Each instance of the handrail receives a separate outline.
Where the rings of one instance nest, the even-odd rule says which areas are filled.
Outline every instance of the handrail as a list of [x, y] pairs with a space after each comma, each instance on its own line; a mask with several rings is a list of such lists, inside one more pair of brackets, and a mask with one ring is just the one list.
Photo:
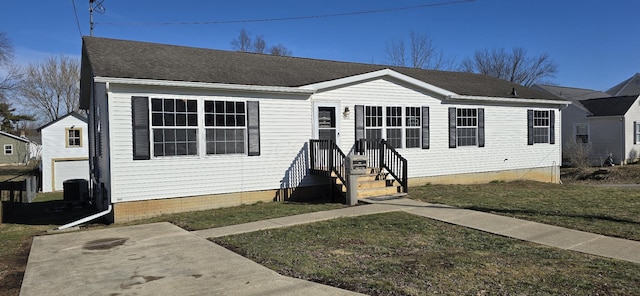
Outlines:
[[408, 193], [408, 177], [407, 160], [403, 157], [384, 139], [360, 139], [356, 144], [356, 153], [362, 155], [366, 155], [368, 159], [369, 167], [384, 169], [396, 179], [400, 184], [404, 193]]
[[328, 140], [322, 140], [312, 139], [310, 142], [310, 166], [314, 174], [320, 175], [329, 176], [333, 173], [341, 180], [342, 184], [347, 185], [345, 168], [346, 156], [335, 142]]

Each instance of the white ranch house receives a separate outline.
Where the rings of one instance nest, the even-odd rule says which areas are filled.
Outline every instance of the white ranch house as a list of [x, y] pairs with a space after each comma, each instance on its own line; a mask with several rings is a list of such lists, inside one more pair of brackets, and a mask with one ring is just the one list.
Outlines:
[[42, 192], [62, 191], [64, 181], [72, 179], [90, 179], [89, 171], [88, 132], [87, 118], [76, 112], [72, 112], [46, 124], [38, 129], [41, 133], [41, 138], [42, 142], [41, 151]]
[[[560, 131], [561, 109], [570, 104], [552, 95], [482, 75], [234, 52], [90, 37], [84, 37], [82, 58], [81, 107], [89, 112], [89, 150], [93, 198], [101, 209], [112, 209], [112, 218], [117, 222], [165, 213], [203, 209], [262, 201], [304, 198], [330, 194], [327, 175], [344, 175], [341, 154], [367, 151], [371, 166], [385, 164], [382, 168], [372, 169], [372, 182], [380, 182], [391, 191], [362, 188], [362, 197], [406, 192], [412, 186], [429, 183], [468, 183], [523, 179], [558, 182], [561, 159]], [[355, 144], [365, 137], [367, 141], [386, 139], [385, 144], [369, 142], [366, 147]], [[374, 154], [383, 146], [384, 161]], [[344, 189], [339, 180], [336, 188]]]

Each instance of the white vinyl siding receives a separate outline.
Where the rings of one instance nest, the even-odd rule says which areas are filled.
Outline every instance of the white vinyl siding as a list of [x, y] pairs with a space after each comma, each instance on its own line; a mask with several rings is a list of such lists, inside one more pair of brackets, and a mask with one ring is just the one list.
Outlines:
[[[410, 178], [543, 167], [549, 167], [560, 163], [559, 145], [527, 145], [527, 125], [513, 122], [526, 122], [528, 109], [518, 106], [485, 105], [486, 146], [482, 149], [449, 149], [448, 130], [448, 107], [479, 109], [479, 105], [443, 104], [441, 100], [390, 79], [374, 79], [324, 91], [319, 91], [307, 98], [296, 95], [226, 93], [213, 90], [152, 87], [126, 87], [111, 83], [108, 103], [111, 181], [110, 195], [115, 202], [265, 190], [321, 184], [323, 180], [307, 174], [309, 152], [308, 142], [313, 136], [313, 102], [325, 102], [339, 105], [338, 111], [347, 108], [354, 111], [356, 105], [380, 107], [401, 107], [406, 123], [406, 107], [428, 106], [430, 138], [429, 149], [398, 149], [407, 160]], [[249, 157], [245, 154], [200, 155], [196, 157], [173, 157], [152, 159], [148, 161], [134, 161], [132, 155], [132, 131], [131, 98], [135, 96], [143, 95], [148, 97], [221, 101], [260, 101], [260, 157]], [[336, 116], [341, 149], [345, 152], [351, 151], [355, 143], [355, 111], [347, 116]], [[378, 118], [385, 122], [384, 111], [378, 116], [377, 109], [374, 115], [372, 111], [370, 129], [385, 128], [384, 124], [377, 125]], [[207, 144], [200, 140], [198, 149], [203, 152]], [[204, 104], [198, 104], [199, 114], [204, 114]], [[197, 134], [200, 139], [206, 137], [204, 129]], [[554, 118], [559, 123], [560, 115]]]

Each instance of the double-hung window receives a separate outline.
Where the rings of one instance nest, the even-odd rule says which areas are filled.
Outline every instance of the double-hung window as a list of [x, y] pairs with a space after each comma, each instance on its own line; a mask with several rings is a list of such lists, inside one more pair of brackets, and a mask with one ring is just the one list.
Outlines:
[[457, 146], [477, 146], [478, 130], [478, 110], [474, 108], [458, 108], [456, 116], [456, 124]]
[[634, 144], [640, 144], [640, 121], [636, 121], [635, 123], [634, 121]]
[[375, 140], [382, 139], [383, 116], [382, 111], [382, 106], [365, 106], [365, 138], [369, 140]]
[[528, 144], [531, 145], [540, 143], [544, 143], [555, 144], [555, 114], [554, 110], [531, 110], [527, 110], [528, 134]]
[[534, 136], [534, 143], [549, 143], [549, 111], [544, 111], [534, 110], [534, 115], [533, 119], [534, 123], [533, 129], [534, 133], [533, 138]]
[[[576, 123], [575, 126], [575, 139], [576, 143], [585, 143], [583, 144], [589, 143], [589, 127], [588, 123]], [[636, 137], [637, 139], [637, 135], [636, 133]]]
[[455, 148], [459, 146], [470, 146], [485, 147], [484, 108], [463, 108], [449, 107], [449, 148]]
[[4, 144], [4, 155], [13, 155], [13, 145], [11, 144]]
[[420, 147], [420, 141], [421, 119], [421, 107], [406, 107], [405, 117], [406, 123], [405, 131], [406, 137], [405, 135], [406, 148], [416, 148]]
[[151, 101], [151, 123], [153, 134], [153, 156], [197, 155], [198, 151], [198, 130], [197, 101], [193, 100], [161, 98], [153, 98]]
[[386, 137], [387, 141], [392, 147], [397, 148], [402, 148], [402, 107], [386, 107]]
[[204, 101], [205, 128], [206, 132], [206, 154], [245, 154], [246, 117], [246, 110], [244, 102], [223, 101]]

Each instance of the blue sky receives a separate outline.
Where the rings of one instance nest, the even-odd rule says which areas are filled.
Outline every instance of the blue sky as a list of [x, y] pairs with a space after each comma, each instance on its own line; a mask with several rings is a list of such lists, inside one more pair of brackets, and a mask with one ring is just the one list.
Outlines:
[[[438, 49], [457, 62], [472, 55], [478, 49], [524, 47], [530, 56], [547, 52], [559, 66], [559, 73], [551, 81], [557, 85], [605, 90], [640, 71], [640, 23], [636, 20], [640, 2], [636, 0], [538, 0], [534, 1], [514, 0], [481, 0], [380, 13], [281, 21], [210, 24], [162, 25], [158, 23], [232, 21], [321, 15], [411, 7], [429, 4], [446, 3], [450, 0], [325, 0], [319, 1], [289, 0], [251, 1], [247, 0], [219, 1], [186, 0], [178, 1], [155, 0], [104, 0], [103, 5], [107, 10], [102, 14], [94, 13], [94, 36], [230, 50], [232, 41], [243, 27], [254, 35], [263, 35], [268, 44], [282, 43], [299, 57], [370, 63], [386, 63], [385, 45], [394, 39], [407, 38], [410, 31], [429, 35]], [[80, 56], [81, 34], [89, 35], [89, 0], [75, 0], [79, 25], [76, 21], [72, 0], [5, 0], [0, 11], [0, 28], [13, 42], [17, 63], [26, 64], [54, 55]]]

